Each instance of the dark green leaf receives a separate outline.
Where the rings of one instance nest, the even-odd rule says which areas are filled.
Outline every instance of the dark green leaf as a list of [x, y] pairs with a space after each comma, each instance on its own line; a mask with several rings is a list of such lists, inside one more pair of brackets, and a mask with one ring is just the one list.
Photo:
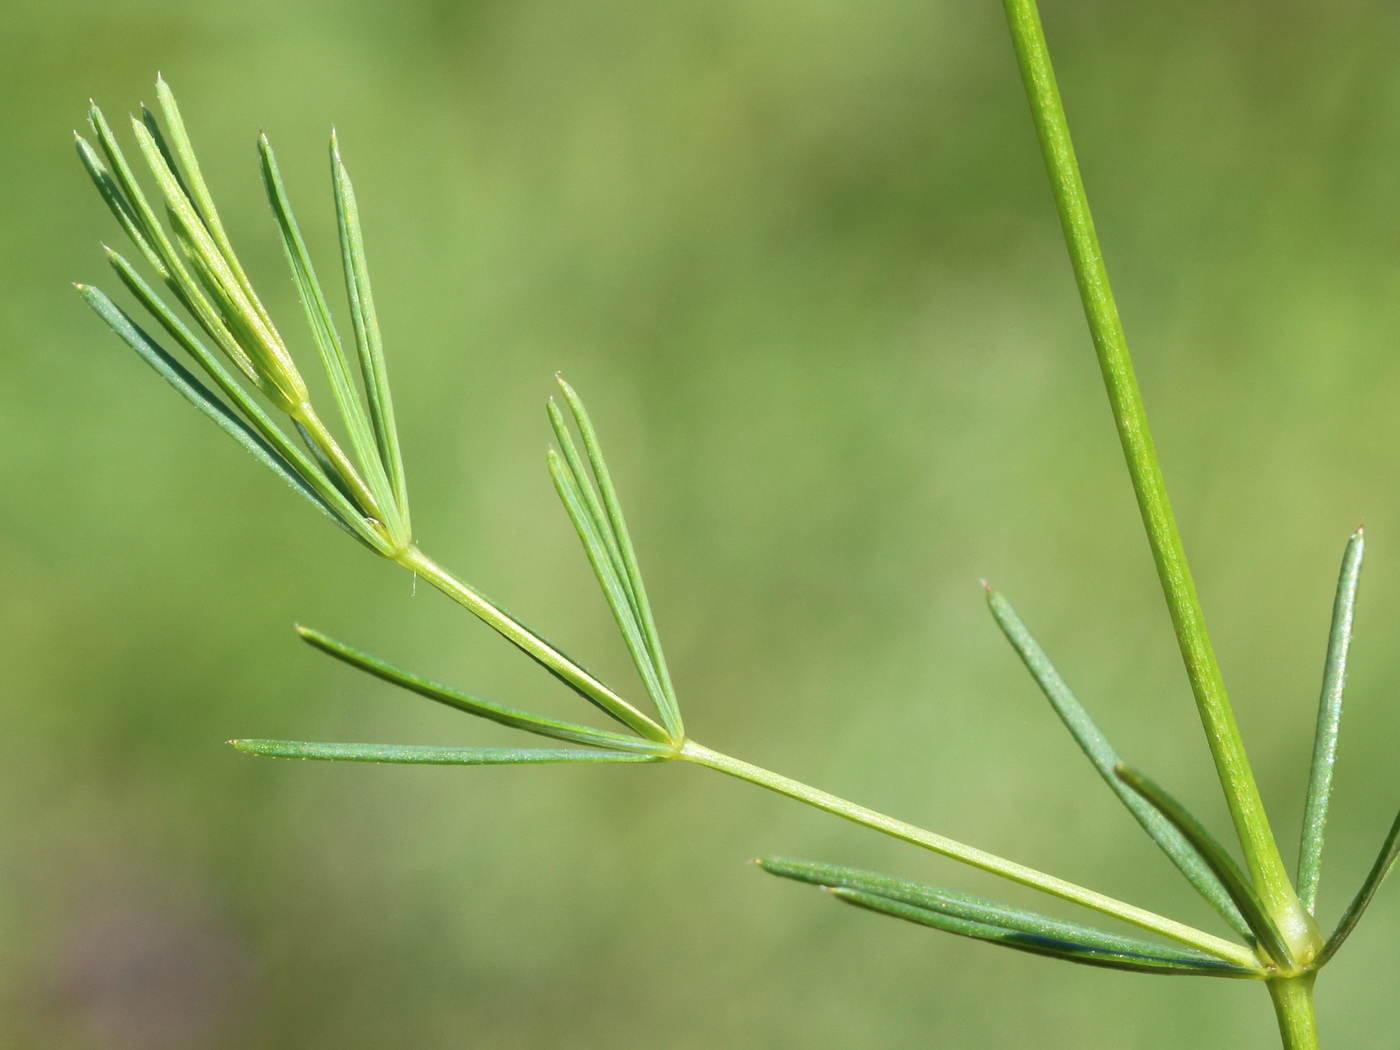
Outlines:
[[664, 710], [661, 688], [624, 582], [618, 575], [604, 539], [597, 529], [598, 522], [590, 513], [580, 488], [582, 482], [565, 458], [551, 450], [548, 454], [549, 470], [561, 500], [579, 536], [592, 567], [616, 620], [633, 661], [650, 695], [660, 710]]
[[1044, 940], [1071, 943], [1096, 952], [1175, 964], [1240, 977], [1250, 973], [1234, 965], [1197, 951], [1165, 946], [1144, 940], [1111, 933], [1087, 925], [1055, 919], [1039, 913], [951, 891], [857, 869], [782, 858], [764, 858], [757, 862], [764, 870], [780, 876], [820, 886], [858, 891], [960, 920], [974, 922]]
[[658, 757], [631, 753], [571, 749], [519, 749], [476, 747], [451, 747], [342, 743], [323, 743], [269, 740], [232, 740], [230, 744], [244, 753], [270, 757], [379, 763], [454, 765], [491, 765], [589, 763], [630, 763], [659, 761]]
[[882, 896], [857, 890], [836, 888], [829, 891], [841, 901], [873, 911], [958, 935], [1025, 952], [1093, 966], [1164, 975], [1233, 977], [1252, 978], [1257, 975], [1219, 960], [1203, 957], [1203, 962], [1178, 960], [1173, 954], [1140, 953], [1109, 950], [1055, 937], [1023, 933], [997, 926], [960, 918], [945, 912], [898, 902]]
[[578, 427], [621, 558], [629, 588], [661, 691], [656, 703], [663, 723], [675, 739], [683, 739], [684, 731], [679, 707], [661, 646], [635, 553], [616, 491], [607, 468], [596, 432], [582, 401], [572, 387], [560, 377], [555, 377]]
[[1354, 611], [1364, 548], [1364, 532], [1359, 528], [1347, 544], [1335, 597], [1318, 714], [1298, 863], [1298, 898], [1310, 912], [1314, 913], [1331, 788], [1335, 763], [1346, 675], [1346, 666], [1353, 626]]
[[390, 523], [391, 532], [406, 542], [411, 535], [405, 477], [380, 334], [368, 273], [363, 238], [353, 186], [339, 153], [337, 141], [333, 133], [331, 143], [331, 158], [336, 209], [341, 242], [343, 266], [365, 391], [380, 458], [395, 497], [391, 507], [398, 520]]
[[344, 529], [368, 546], [372, 546], [351, 522], [345, 520], [287, 463], [285, 459], [167, 352], [106, 296], [95, 288], [79, 285], [78, 289], [88, 303], [118, 335], [179, 392], [238, 442], [257, 459], [280, 476], [293, 488]]
[[378, 549], [382, 546], [382, 538], [359, 522], [361, 512], [346, 495], [333, 474], [328, 474], [320, 468], [277, 427], [263, 410], [210, 351], [195, 336], [118, 253], [108, 250], [109, 261], [128, 289], [191, 357], [195, 359], [215, 383], [221, 392], [254, 428], [319, 496], [344, 520], [354, 523], [357, 533]]
[[1075, 696], [1004, 596], [987, 586], [987, 601], [995, 620], [1034, 678], [1056, 713], [1100, 775], [1147, 833], [1193, 886], [1239, 934], [1250, 935], [1250, 930], [1225, 888], [1196, 850], [1170, 822], [1116, 776], [1113, 770], [1123, 761]]
[[1293, 961], [1281, 934], [1249, 880], [1225, 849], [1183, 805], [1142, 774], [1121, 764], [1114, 771], [1125, 783], [1149, 802], [1160, 812], [1190, 841], [1224, 885], [1258, 941], [1276, 963], [1287, 964]]
[[365, 411], [331, 313], [290, 206], [270, 143], [264, 135], [259, 137], [259, 149], [264, 185], [276, 219], [282, 244], [340, 414], [350, 438], [351, 446], [378, 507], [392, 507], [395, 498], [380, 460], [371, 423]]
[[665, 753], [666, 748], [635, 737], [549, 719], [471, 696], [403, 670], [305, 627], [298, 626], [297, 631], [305, 641], [331, 656], [386, 681], [443, 704], [498, 723], [548, 737], [607, 748], [650, 754]]
[[1327, 941], [1316, 963], [1319, 968], [1331, 958], [1350, 934], [1366, 910], [1400, 855], [1400, 815], [1397, 816], [1372, 867], [1356, 896], [1348, 907], [1338, 925]]

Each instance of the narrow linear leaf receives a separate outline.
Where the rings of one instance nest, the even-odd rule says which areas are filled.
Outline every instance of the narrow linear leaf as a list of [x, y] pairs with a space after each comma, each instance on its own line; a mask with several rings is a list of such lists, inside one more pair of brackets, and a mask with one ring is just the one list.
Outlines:
[[229, 741], [240, 752], [261, 756], [329, 761], [410, 764], [456, 765], [502, 765], [580, 763], [633, 763], [658, 761], [657, 756], [576, 749], [520, 749], [477, 747], [451, 747], [346, 743], [324, 743], [250, 739]]
[[1221, 961], [1207, 960], [1205, 964], [1181, 961], [1168, 955], [1142, 954], [1104, 949], [1060, 938], [1023, 933], [984, 923], [965, 919], [943, 912], [898, 902], [882, 896], [853, 889], [834, 888], [829, 891], [839, 900], [865, 909], [950, 933], [1029, 953], [1092, 966], [1163, 975], [1232, 977], [1257, 977], [1253, 973], [1233, 967]]
[[325, 499], [306, 483], [283, 458], [193, 375], [162, 348], [123, 311], [98, 289], [80, 285], [78, 289], [88, 303], [111, 328], [120, 337], [192, 404], [203, 412], [258, 460], [267, 466], [352, 536], [374, 549], [375, 545], [350, 522], [341, 517]]
[[316, 466], [270, 418], [220, 362], [180, 320], [120, 254], [107, 249], [108, 261], [128, 289], [190, 356], [204, 369], [222, 393], [264, 439], [319, 496], [329, 504], [338, 516], [355, 523], [356, 530], [372, 541], [378, 550], [381, 540], [358, 521], [360, 510], [344, 493], [333, 477]]
[[1239, 933], [1248, 936], [1251, 930], [1223, 885], [1197, 851], [1170, 822], [1116, 776], [1114, 770], [1123, 761], [1063, 679], [1048, 657], [1003, 595], [988, 586], [986, 596], [992, 615], [1050, 703], [1055, 712], [1103, 779], [1145, 831], [1204, 899]]
[[617, 544], [643, 632], [662, 692], [657, 704], [663, 723], [677, 740], [684, 736], [683, 722], [632, 543], [617, 494], [605, 462], [596, 431], [582, 401], [572, 387], [559, 376], [555, 377], [578, 427]]
[[650, 754], [663, 754], [666, 748], [634, 736], [620, 734], [538, 716], [466, 694], [406, 671], [335, 640], [317, 631], [299, 625], [296, 629], [300, 637], [312, 646], [333, 657], [383, 680], [445, 705], [500, 724], [553, 738], [605, 748]]
[[307, 400], [308, 393], [288, 350], [242, 273], [231, 251], [216, 241], [165, 159], [145, 124], [133, 117], [132, 129], [142, 154], [162, 193], [175, 231], [185, 243], [188, 257], [228, 324], [258, 368], [258, 378], [286, 410], [291, 411]]
[[1359, 528], [1347, 544], [1335, 596], [1318, 713], [1298, 862], [1298, 897], [1309, 912], [1315, 912], [1316, 899], [1337, 747], [1346, 677], [1346, 666], [1353, 628], [1354, 612], [1364, 551], [1364, 532]]
[[[239, 369], [262, 388], [255, 364], [227, 327], [218, 309], [203, 292], [201, 285], [188, 271], [175, 247], [145, 196], [100, 109], [94, 105], [89, 108], [89, 121], [131, 215], [139, 222], [140, 240], [133, 236], [134, 241], [180, 303]], [[99, 191], [105, 189], [99, 181]]]
[[1225, 849], [1183, 805], [1142, 774], [1121, 764], [1115, 770], [1117, 776], [1160, 811], [1192, 844], [1209, 865], [1226, 888], [1260, 944], [1275, 962], [1285, 964], [1293, 961], [1280, 932], [1248, 879]]
[[227, 263], [239, 287], [264, 323], [271, 329], [272, 322], [239, 261], [219, 216], [204, 178], [173, 93], [163, 78], [158, 76], [156, 86], [159, 104], [166, 121], [178, 160], [173, 157], [153, 116], [143, 109], [143, 123], [201, 222], [207, 230]]
[[184, 177], [179, 163], [171, 149], [160, 126], [152, 112], [144, 104], [141, 108], [141, 120], [185, 195], [200, 214], [201, 219], [208, 225], [209, 219], [200, 209], [200, 204], [195, 199]]
[[334, 193], [342, 252], [342, 261], [366, 396], [381, 461], [395, 496], [393, 503], [400, 532], [405, 541], [411, 534], [405, 477], [376, 311], [371, 290], [361, 227], [354, 190], [339, 152], [337, 138], [332, 134], [331, 157]]
[[606, 542], [598, 532], [596, 520], [591, 517], [579, 488], [580, 480], [565, 459], [549, 449], [548, 468], [560, 498], [579, 536], [601, 588], [622, 634], [628, 650], [649, 694], [660, 710], [664, 710], [662, 690], [624, 584], [615, 571], [615, 566], [608, 553]]
[[1364, 913], [1400, 855], [1400, 815], [1396, 816], [1377, 858], [1361, 887], [1326, 943], [1316, 962], [1318, 968], [1326, 964], [1349, 936]]
[[141, 217], [125, 196], [105, 165], [88, 142], [75, 132], [75, 143], [81, 162], [106, 204], [127, 235], [163, 278], [168, 276], [165, 266], [150, 238]]
[[[78, 137], [79, 151], [85, 166], [111, 209], [164, 279], [174, 275], [167, 270], [175, 254], [154, 212], [139, 185], [102, 111], [94, 103], [88, 109], [88, 122], [106, 159], [105, 166], [83, 139]], [[118, 209], [117, 199], [131, 222], [139, 228], [140, 238], [134, 235]], [[112, 182], [112, 188], [116, 190], [115, 197], [104, 188], [99, 172]]]
[[553, 398], [546, 400], [547, 414], [562, 456], [583, 498], [589, 518], [598, 534], [605, 542], [614, 574], [620, 581], [628, 597], [629, 607], [640, 626], [640, 616], [636, 596], [626, 572], [617, 538], [596, 493], [595, 487], [591, 484], [576, 445], [561, 412]]
[[265, 135], [260, 135], [258, 143], [263, 181], [277, 224], [282, 245], [340, 415], [346, 427], [354, 454], [379, 505], [392, 506], [395, 500], [380, 460], [370, 420], [364, 408], [329, 307], [290, 205], [272, 149]]
[[768, 873], [824, 887], [855, 890], [883, 897], [896, 902], [1032, 936], [1072, 942], [1095, 950], [1165, 960], [1231, 975], [1263, 975], [1264, 971], [1252, 972], [1202, 952], [1166, 946], [1138, 938], [1123, 936], [1085, 925], [1056, 919], [1036, 912], [872, 872], [826, 864], [779, 858], [765, 858], [756, 862]]

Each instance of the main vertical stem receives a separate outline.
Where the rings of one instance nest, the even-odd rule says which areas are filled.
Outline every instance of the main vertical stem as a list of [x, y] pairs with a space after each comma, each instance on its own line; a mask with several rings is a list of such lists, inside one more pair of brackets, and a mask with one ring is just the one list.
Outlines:
[[1279, 979], [1268, 982], [1285, 1050], [1319, 1050], [1313, 1005], [1313, 988], [1315, 972], [1303, 976], [1289, 979]]
[[1085, 194], [1037, 10], [1035, 0], [1004, 0], [1019, 62], [1077, 282], [1131, 479], [1190, 682], [1251, 877], [1291, 946], [1304, 955], [1310, 952], [1311, 926], [1293, 891], [1268, 822], [1216, 661], [1169, 501]]

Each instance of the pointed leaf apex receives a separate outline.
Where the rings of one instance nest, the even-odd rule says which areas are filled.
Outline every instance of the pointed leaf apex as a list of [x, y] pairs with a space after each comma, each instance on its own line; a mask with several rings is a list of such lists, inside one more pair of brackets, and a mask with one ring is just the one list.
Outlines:
[[991, 595], [994, 589], [987, 579], [980, 577], [979, 582], [987, 595]]

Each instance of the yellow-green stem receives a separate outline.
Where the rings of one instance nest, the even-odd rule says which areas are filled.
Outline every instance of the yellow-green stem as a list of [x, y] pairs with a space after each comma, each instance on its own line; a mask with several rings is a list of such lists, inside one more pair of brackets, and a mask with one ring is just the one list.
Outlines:
[[1004, 0], [1018, 59], [1077, 282], [1133, 486], [1186, 669], [1251, 878], [1299, 964], [1312, 957], [1319, 943], [1316, 927], [1295, 894], [1271, 830], [1226, 693], [1171, 508], [1077, 164], [1035, 0]]
[[885, 815], [797, 781], [687, 740], [678, 757], [763, 787], [855, 823], [1007, 879], [1109, 915], [1257, 972], [1259, 965], [1252, 952], [1238, 944], [1214, 936], [1184, 924]]
[[1312, 972], [1299, 977], [1271, 980], [1268, 984], [1277, 1017], [1284, 1050], [1318, 1050], [1319, 1046], [1313, 1006], [1313, 987], [1316, 974]]

